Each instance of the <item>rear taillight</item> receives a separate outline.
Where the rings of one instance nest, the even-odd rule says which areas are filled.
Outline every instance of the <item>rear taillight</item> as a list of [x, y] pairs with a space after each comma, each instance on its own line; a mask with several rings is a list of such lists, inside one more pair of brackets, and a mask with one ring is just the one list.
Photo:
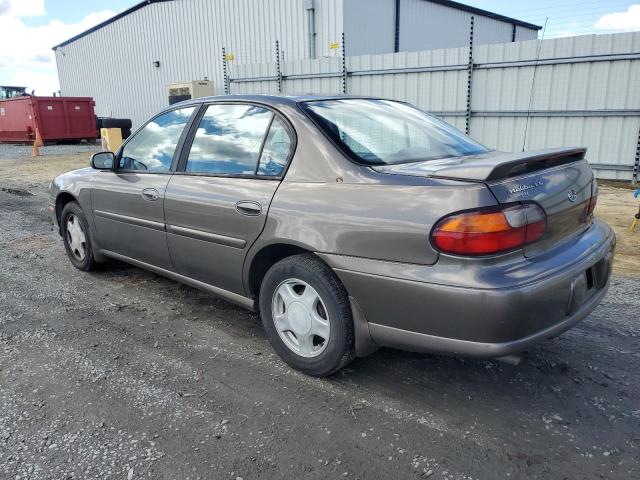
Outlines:
[[509, 206], [499, 209], [470, 211], [445, 217], [436, 224], [431, 235], [433, 245], [440, 251], [453, 254], [474, 256], [495, 254], [521, 248], [542, 238], [546, 228], [546, 218], [542, 209], [534, 204], [528, 203]]

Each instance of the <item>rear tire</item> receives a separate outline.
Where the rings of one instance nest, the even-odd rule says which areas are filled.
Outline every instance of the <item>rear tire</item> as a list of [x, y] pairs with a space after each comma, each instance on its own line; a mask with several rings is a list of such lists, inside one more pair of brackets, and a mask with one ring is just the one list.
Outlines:
[[329, 267], [312, 254], [302, 254], [285, 258], [272, 266], [266, 274], [261, 284], [259, 304], [263, 325], [272, 346], [282, 359], [293, 368], [314, 376], [328, 376], [345, 366], [354, 358], [354, 333], [352, 316], [347, 293], [344, 287]]
[[72, 264], [81, 271], [89, 271], [93, 269], [95, 265], [91, 243], [89, 227], [82, 209], [77, 202], [73, 201], [66, 204], [61, 215], [60, 223], [63, 240], [67, 254]]

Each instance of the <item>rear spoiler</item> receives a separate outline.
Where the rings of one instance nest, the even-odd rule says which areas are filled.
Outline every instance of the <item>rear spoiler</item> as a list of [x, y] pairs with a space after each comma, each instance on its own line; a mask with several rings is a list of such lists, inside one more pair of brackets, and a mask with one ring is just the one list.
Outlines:
[[580, 161], [585, 158], [586, 148], [573, 148], [571, 149], [551, 149], [541, 150], [523, 153], [513, 153], [502, 156], [493, 157], [486, 162], [480, 162], [478, 174], [486, 181], [497, 180], [521, 175], [540, 170], [546, 169], [565, 164]]
[[[585, 158], [586, 148], [557, 148], [518, 153], [505, 153], [493, 152], [487, 155], [427, 161], [419, 165], [420, 174], [425, 176], [481, 182], [493, 181], [521, 175], [569, 163], [581, 161]], [[377, 170], [389, 173], [404, 174], [411, 164], [399, 164], [373, 168]], [[412, 168], [415, 172], [416, 167], [414, 163]]]

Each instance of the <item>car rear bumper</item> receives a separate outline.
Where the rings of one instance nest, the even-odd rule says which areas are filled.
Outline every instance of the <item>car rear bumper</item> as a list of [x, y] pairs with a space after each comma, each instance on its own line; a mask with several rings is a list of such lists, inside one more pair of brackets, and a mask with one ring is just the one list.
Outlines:
[[[356, 328], [357, 335], [365, 331], [377, 346], [388, 346], [406, 350], [485, 357], [498, 357], [520, 352], [538, 341], [558, 335], [589, 315], [607, 293], [616, 238], [607, 224], [596, 221], [579, 237], [535, 259], [528, 259], [512, 256], [497, 265], [463, 259], [443, 259], [433, 266], [408, 265], [332, 255], [322, 255], [340, 278], [366, 320], [366, 329]], [[457, 272], [451, 268], [457, 264]]]
[[498, 343], [489, 343], [442, 337], [410, 331], [378, 324], [369, 324], [369, 330], [371, 338], [377, 345], [391, 347], [409, 351], [450, 354], [486, 358], [497, 358], [521, 352], [539, 341], [556, 336], [560, 334], [587, 317], [604, 296], [609, 286], [607, 286], [594, 295], [573, 314], [554, 324], [544, 329], [527, 336]]

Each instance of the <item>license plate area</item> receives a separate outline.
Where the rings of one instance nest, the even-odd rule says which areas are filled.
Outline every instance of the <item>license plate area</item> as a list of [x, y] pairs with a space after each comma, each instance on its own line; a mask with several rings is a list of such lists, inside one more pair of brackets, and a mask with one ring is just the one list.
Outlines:
[[587, 270], [590, 274], [592, 279], [593, 285], [596, 289], [600, 289], [604, 287], [607, 283], [610, 274], [612, 259], [612, 253], [608, 253], [607, 255]]
[[566, 311], [566, 315], [571, 315], [583, 304], [592, 297], [595, 293], [606, 285], [610, 272], [612, 255], [609, 253], [596, 263], [572, 279]]
[[593, 267], [589, 267], [585, 272], [586, 287], [587, 291], [589, 291], [594, 288], [595, 284], [594, 279]]

